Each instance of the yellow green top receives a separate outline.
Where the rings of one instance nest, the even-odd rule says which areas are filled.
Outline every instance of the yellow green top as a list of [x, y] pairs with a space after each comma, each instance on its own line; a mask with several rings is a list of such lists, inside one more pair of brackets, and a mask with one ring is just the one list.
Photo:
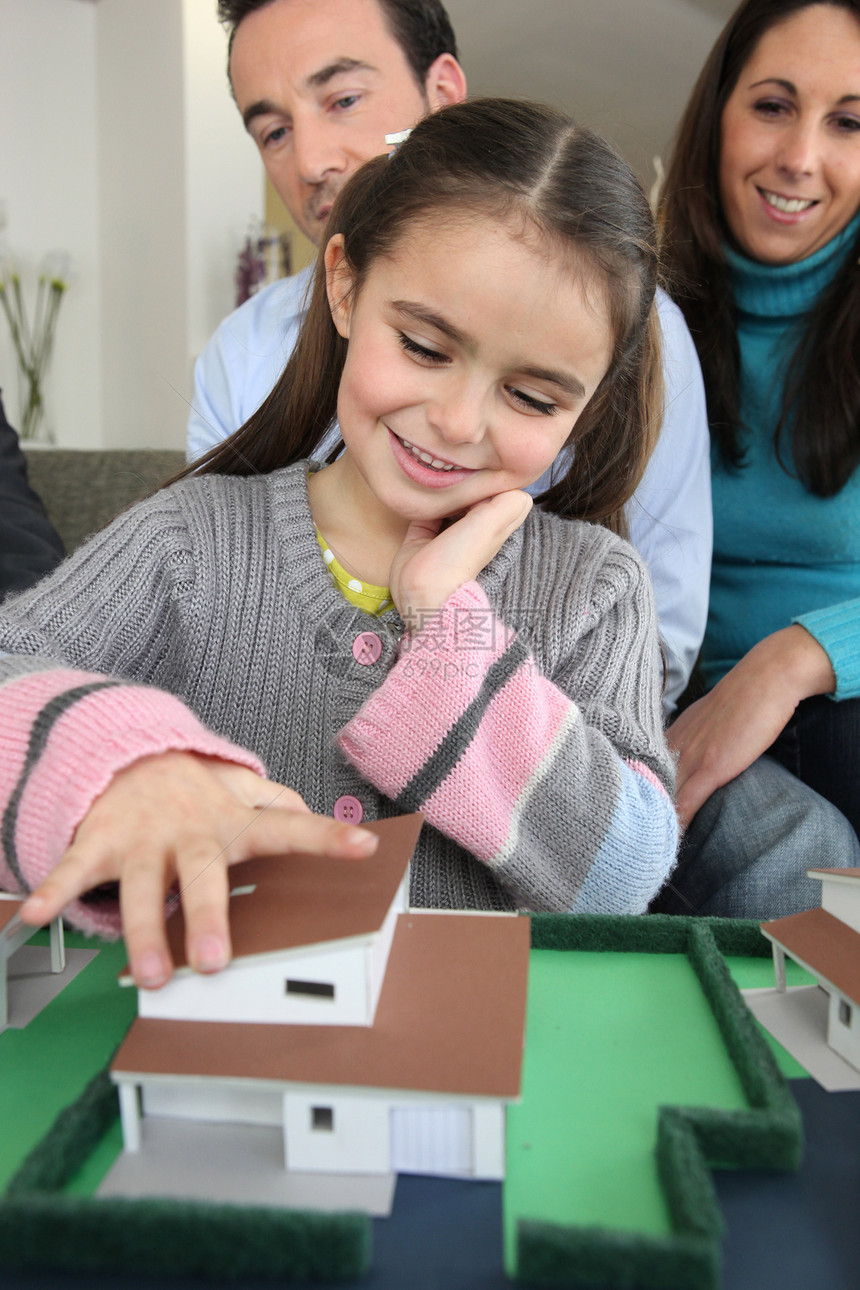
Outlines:
[[388, 609], [392, 604], [389, 588], [376, 586], [365, 581], [360, 580], [345, 570], [336, 558], [333, 552], [317, 528], [316, 535], [325, 562], [339, 590], [350, 603], [371, 615], [378, 615]]

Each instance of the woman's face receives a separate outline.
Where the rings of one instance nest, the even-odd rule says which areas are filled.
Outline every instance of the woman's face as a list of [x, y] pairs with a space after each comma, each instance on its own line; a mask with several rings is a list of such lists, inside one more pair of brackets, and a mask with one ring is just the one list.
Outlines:
[[824, 245], [846, 226], [860, 207], [860, 24], [848, 11], [826, 3], [810, 5], [765, 32], [742, 71], [722, 113], [719, 179], [722, 208], [729, 228], [740, 249], [751, 258], [767, 264], [785, 264], [802, 260]]

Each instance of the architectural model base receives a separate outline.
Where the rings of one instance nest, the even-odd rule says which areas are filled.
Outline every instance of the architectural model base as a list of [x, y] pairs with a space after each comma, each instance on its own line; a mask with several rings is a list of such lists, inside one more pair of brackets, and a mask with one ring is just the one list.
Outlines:
[[[35, 997], [24, 1004], [9, 1005], [9, 979], [13, 974], [16, 958], [39, 929], [23, 922], [20, 917], [23, 898], [0, 891], [0, 1032], [9, 1024], [22, 1029], [59, 991], [68, 980], [65, 976], [66, 958], [62, 917], [57, 917], [50, 924], [50, 947], [43, 961], [43, 955], [30, 956], [29, 966], [34, 973], [55, 976], [59, 984], [40, 991], [37, 987]], [[26, 958], [24, 970], [18, 962], [17, 972], [22, 973], [28, 967]], [[10, 1022], [10, 1014], [18, 1018]]]
[[366, 1213], [373, 1217], [388, 1217], [393, 1203], [397, 1175], [354, 1175], [288, 1172], [283, 1167], [283, 1134], [272, 1126], [196, 1123], [147, 1116], [142, 1126], [142, 1151], [121, 1153], [98, 1189], [98, 1196], [137, 1199], [152, 1197], [330, 1212], [347, 1210]]
[[[641, 954], [664, 956], [686, 984], [692, 966], [702, 990], [688, 1001], [695, 1012], [706, 997], [748, 1104], [732, 1108], [705, 1099], [692, 1106], [660, 1104], [656, 1148], [660, 1189], [671, 1218], [671, 1231], [656, 1235], [642, 1227], [578, 1226], [575, 1218], [531, 1216], [512, 1202], [507, 1211], [515, 1275], [533, 1284], [549, 1271], [558, 1285], [574, 1282], [584, 1266], [598, 1284], [672, 1284], [694, 1290], [714, 1290], [720, 1283], [721, 1225], [710, 1168], [795, 1169], [800, 1157], [802, 1138], [799, 1110], [777, 1069], [768, 1046], [732, 981], [723, 955], [765, 957], [770, 950], [756, 923], [692, 918], [539, 915], [531, 918], [534, 955], [565, 960], [559, 991], [530, 998], [533, 1077], [541, 1078], [545, 1062], [556, 1063], [555, 1033], [569, 1024], [569, 998], [581, 990], [583, 954], [591, 972], [625, 983], [637, 998]], [[74, 1270], [79, 1276], [203, 1277], [211, 1280], [350, 1283], [369, 1274], [372, 1252], [371, 1223], [367, 1215], [141, 1197], [138, 1201], [69, 1193], [76, 1179], [100, 1164], [105, 1147], [116, 1143], [117, 1089], [104, 1072], [69, 1106], [23, 1162], [0, 1203], [0, 1269]], [[381, 1275], [394, 1266], [392, 1285], [403, 1285], [404, 1268], [439, 1267], [438, 1284], [447, 1284], [449, 1241], [435, 1241], [431, 1254], [410, 1226], [443, 1191], [453, 1191], [455, 1206], [445, 1211], [459, 1227], [461, 1251], [501, 1239], [495, 1186], [401, 1179], [391, 1223], [400, 1225], [400, 1237], [376, 1250]], [[611, 1061], [582, 1049], [582, 1069], [570, 1068], [569, 1097], [575, 1105], [595, 1076], [622, 1090], [642, 1076], [640, 1048], [616, 1045]], [[601, 1148], [595, 1147], [584, 1177], [605, 1177]], [[523, 1088], [525, 1104], [543, 1096], [541, 1083]], [[617, 977], [613, 964], [629, 955], [635, 960]], [[494, 1277], [501, 1279], [501, 1258], [491, 1256]], [[687, 1005], [683, 1005], [676, 1025], [687, 1026]], [[316, 1042], [323, 1042], [326, 1028], [316, 1026]], [[553, 1171], [548, 1159], [538, 1167]]]
[[742, 994], [749, 1009], [761, 1024], [800, 1064], [828, 1092], [860, 1090], [860, 1072], [827, 1044], [830, 999], [826, 991], [818, 985], [791, 986], [784, 992], [773, 989], [743, 990]]
[[13, 1029], [23, 1029], [51, 1003], [59, 994], [96, 956], [98, 949], [66, 949], [65, 970], [57, 974], [51, 970], [51, 952], [48, 946], [25, 945], [18, 950], [8, 966], [7, 988], [8, 1000], [8, 1013], [7, 1026]]

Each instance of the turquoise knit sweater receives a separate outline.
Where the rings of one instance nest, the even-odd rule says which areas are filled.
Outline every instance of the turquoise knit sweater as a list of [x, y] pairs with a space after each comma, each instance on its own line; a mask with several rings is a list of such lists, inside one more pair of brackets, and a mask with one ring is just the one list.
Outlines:
[[739, 316], [741, 421], [748, 427], [745, 465], [738, 471], [726, 469], [713, 454], [714, 547], [709, 616], [701, 663], [710, 688], [760, 639], [794, 622], [800, 622], [827, 651], [837, 678], [836, 700], [860, 696], [860, 471], [835, 497], [824, 499], [811, 494], [777, 462], [773, 444], [786, 369], [796, 346], [795, 324], [839, 271], [860, 272], [854, 264], [843, 268], [847, 250], [860, 226], [860, 215], [845, 230], [815, 254], [793, 265], [765, 266], [726, 249]]

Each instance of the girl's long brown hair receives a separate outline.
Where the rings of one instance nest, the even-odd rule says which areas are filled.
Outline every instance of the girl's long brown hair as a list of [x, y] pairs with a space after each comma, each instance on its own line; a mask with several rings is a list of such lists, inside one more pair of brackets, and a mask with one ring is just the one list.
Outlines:
[[[376, 258], [390, 253], [415, 220], [427, 222], [454, 211], [513, 220], [538, 229], [562, 254], [571, 252], [606, 284], [614, 348], [609, 370], [574, 427], [575, 449], [568, 473], [540, 499], [546, 507], [564, 516], [593, 520], [624, 532], [623, 508], [642, 477], [662, 420], [662, 373], [654, 299], [657, 277], [655, 234], [647, 201], [635, 176], [609, 145], [551, 108], [516, 101], [484, 99], [450, 106], [425, 119], [391, 158], [381, 157], [362, 166], [339, 193], [326, 229], [326, 238], [342, 233], [345, 253], [358, 292]], [[318, 259], [308, 312], [295, 348], [278, 383], [260, 408], [236, 433], [184, 473], [248, 474], [271, 471], [312, 455], [336, 419], [337, 397], [347, 346], [334, 327], [328, 306], [322, 250]]]
[[[739, 417], [739, 357], [736, 308], [723, 247], [732, 238], [721, 211], [718, 182], [721, 120], [725, 104], [763, 34], [811, 4], [828, 3], [857, 17], [860, 34], [860, 0], [744, 0], [725, 27], [703, 68], [683, 115], [663, 189], [660, 223], [670, 291], [683, 312], [697, 348], [704, 376], [711, 430], [724, 464], [738, 469], [744, 461], [744, 430]], [[824, 498], [837, 494], [860, 464], [860, 240], [858, 234], [828, 290], [824, 291], [798, 335], [775, 434], [775, 449], [787, 470], [786, 456], [807, 490]]]

